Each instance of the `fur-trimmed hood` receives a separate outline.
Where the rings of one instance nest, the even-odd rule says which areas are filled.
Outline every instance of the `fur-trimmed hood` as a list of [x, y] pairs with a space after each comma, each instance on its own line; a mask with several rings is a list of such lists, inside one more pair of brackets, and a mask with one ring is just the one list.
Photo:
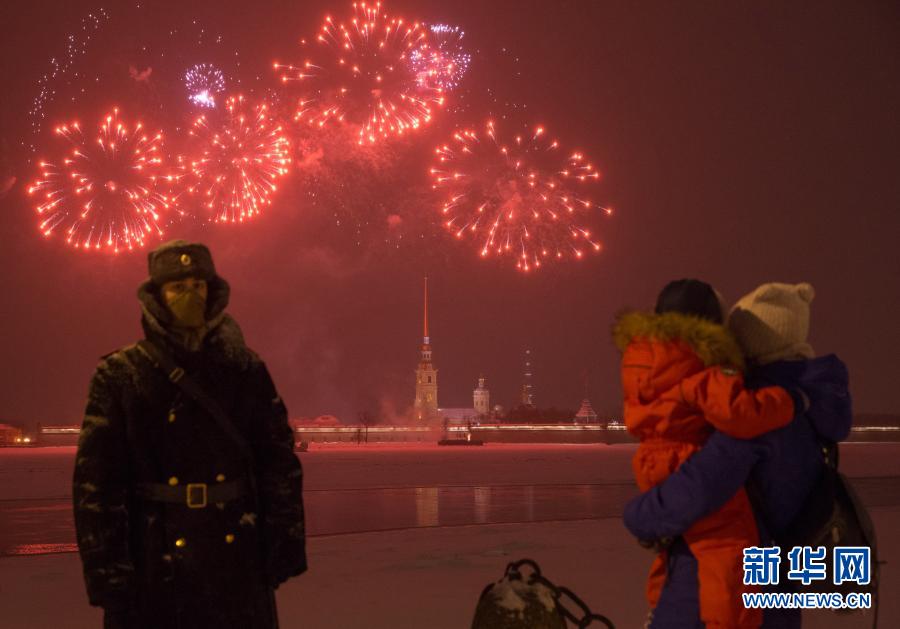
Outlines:
[[181, 359], [200, 350], [220, 360], [245, 366], [254, 358], [253, 352], [247, 347], [241, 330], [236, 321], [225, 312], [230, 297], [230, 287], [225, 280], [217, 276], [208, 282], [208, 290], [205, 332], [199, 347], [186, 347], [185, 342], [171, 327], [171, 315], [159, 300], [157, 287], [150, 279], [141, 284], [137, 294], [141, 303], [142, 315], [141, 323], [148, 340], [163, 343]]
[[705, 366], [721, 365], [743, 370], [744, 360], [739, 346], [733, 336], [724, 326], [693, 316], [672, 312], [660, 314], [635, 311], [628, 311], [618, 316], [612, 330], [612, 335], [617, 348], [624, 353], [630, 344], [638, 340], [653, 342], [682, 342], [687, 344]]

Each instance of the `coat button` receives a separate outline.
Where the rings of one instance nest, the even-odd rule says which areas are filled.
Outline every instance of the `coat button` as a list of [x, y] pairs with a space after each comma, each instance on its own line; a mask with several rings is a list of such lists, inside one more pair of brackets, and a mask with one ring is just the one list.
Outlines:
[[168, 418], [168, 422], [170, 423], [174, 423], [176, 416], [176, 415], [173, 409], [169, 413]]
[[225, 535], [225, 540], [226, 544], [230, 544], [234, 542], [235, 536], [230, 533]]
[[181, 548], [185, 547], [187, 542], [185, 538], [178, 538], [175, 542], [176, 547]]
[[217, 482], [221, 482], [225, 481], [226, 478], [225, 475], [220, 473], [216, 476], [216, 480]]
[[177, 486], [179, 482], [177, 477], [173, 476], [169, 478], [168, 483], [171, 486]]

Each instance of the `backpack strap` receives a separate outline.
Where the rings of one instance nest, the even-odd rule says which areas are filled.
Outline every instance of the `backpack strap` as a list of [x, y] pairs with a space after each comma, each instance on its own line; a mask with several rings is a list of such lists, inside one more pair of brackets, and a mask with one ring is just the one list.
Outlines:
[[169, 381], [179, 388], [184, 394], [196, 402], [210, 414], [220, 428], [239, 449], [244, 457], [249, 460], [253, 459], [252, 449], [249, 443], [236, 427], [228, 415], [216, 401], [179, 366], [175, 362], [168, 354], [156, 345], [146, 339], [138, 342], [137, 346], [147, 357], [153, 365], [165, 373]]

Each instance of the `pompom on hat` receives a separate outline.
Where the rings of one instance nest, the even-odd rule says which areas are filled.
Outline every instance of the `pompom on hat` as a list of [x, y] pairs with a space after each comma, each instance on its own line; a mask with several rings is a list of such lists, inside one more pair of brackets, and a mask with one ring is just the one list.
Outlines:
[[781, 360], [806, 359], [816, 356], [808, 341], [810, 314], [810, 304], [816, 292], [809, 283], [792, 284], [780, 283], [770, 283], [762, 285], [743, 297], [733, 306], [728, 319], [728, 326], [738, 341], [747, 358], [759, 365]]

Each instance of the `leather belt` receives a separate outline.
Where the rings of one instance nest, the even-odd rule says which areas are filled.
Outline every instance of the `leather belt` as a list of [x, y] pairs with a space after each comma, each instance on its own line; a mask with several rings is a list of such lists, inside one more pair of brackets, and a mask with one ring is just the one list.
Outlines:
[[185, 505], [189, 508], [204, 508], [210, 503], [226, 503], [242, 497], [249, 493], [245, 482], [241, 480], [211, 484], [201, 483], [191, 483], [172, 486], [160, 483], [140, 483], [137, 487], [139, 496], [147, 500]]

